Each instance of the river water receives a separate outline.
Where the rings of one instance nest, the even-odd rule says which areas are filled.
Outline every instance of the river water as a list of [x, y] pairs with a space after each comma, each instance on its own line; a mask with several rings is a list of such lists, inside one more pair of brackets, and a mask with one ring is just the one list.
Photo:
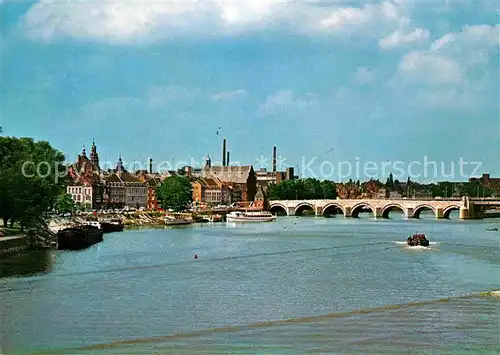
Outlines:
[[[2, 354], [321, 354], [499, 354], [500, 314], [500, 298], [477, 293], [500, 289], [500, 233], [485, 230], [499, 225], [500, 220], [458, 221], [456, 215], [450, 220], [434, 220], [429, 214], [418, 220], [404, 220], [400, 214], [392, 213], [389, 220], [300, 217], [281, 217], [274, 223], [232, 225], [224, 223], [186, 226], [166, 229], [135, 230], [106, 235], [103, 242], [86, 250], [77, 252], [53, 251], [28, 254], [0, 261], [0, 330]], [[427, 233], [433, 243], [429, 249], [405, 247], [404, 242], [408, 234], [417, 232]]]

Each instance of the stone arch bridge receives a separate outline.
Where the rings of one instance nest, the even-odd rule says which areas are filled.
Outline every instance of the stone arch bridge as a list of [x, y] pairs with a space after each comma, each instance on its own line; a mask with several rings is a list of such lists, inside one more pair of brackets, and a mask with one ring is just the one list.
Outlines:
[[419, 218], [420, 214], [423, 210], [431, 210], [438, 219], [443, 218], [449, 218], [451, 211], [459, 211], [459, 219], [477, 219], [483, 217], [483, 213], [486, 208], [500, 207], [500, 199], [488, 198], [479, 198], [475, 199], [467, 197], [455, 199], [369, 199], [301, 200], [275, 200], [269, 201], [269, 210], [274, 213], [283, 212], [290, 216], [299, 215], [305, 210], [312, 210], [316, 216], [322, 216], [337, 213], [341, 213], [346, 217], [358, 217], [359, 213], [366, 210], [371, 210], [375, 218], [388, 218], [391, 211], [395, 210], [399, 210], [403, 212], [406, 218]]

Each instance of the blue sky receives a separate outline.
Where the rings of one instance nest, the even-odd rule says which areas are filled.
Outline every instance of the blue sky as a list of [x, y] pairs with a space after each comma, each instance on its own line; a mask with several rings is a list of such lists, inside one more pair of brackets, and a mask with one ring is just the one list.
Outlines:
[[[1, 122], [5, 135], [33, 137], [50, 141], [73, 161], [84, 144], [88, 151], [94, 137], [102, 160], [116, 161], [120, 152], [125, 161], [146, 162], [151, 155], [155, 161], [202, 161], [209, 152], [214, 160], [220, 160], [221, 138], [227, 138], [232, 161], [259, 166], [258, 157], [271, 155], [273, 145], [277, 145], [282, 164], [294, 166], [304, 175], [340, 179], [338, 175], [328, 176], [329, 168], [319, 170], [323, 160], [337, 168], [342, 161], [380, 164], [384, 161], [401, 161], [405, 164], [426, 159], [450, 166], [461, 160], [483, 162], [477, 171], [471, 166], [465, 168], [466, 175], [488, 172], [500, 177], [500, 136], [499, 5], [492, 2], [463, 1], [373, 2], [292, 2], [270, 0], [229, 2], [59, 2], [55, 1], [21, 2], [0, 0], [2, 32]], [[437, 171], [433, 176], [422, 176], [419, 180], [434, 180], [442, 175]], [[375, 173], [382, 178], [391, 168]], [[454, 176], [451, 180], [462, 180], [466, 177]]]

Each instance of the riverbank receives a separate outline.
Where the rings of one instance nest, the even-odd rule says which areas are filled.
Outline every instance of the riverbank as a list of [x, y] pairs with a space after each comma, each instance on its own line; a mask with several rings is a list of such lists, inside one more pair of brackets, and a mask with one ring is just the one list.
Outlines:
[[[49, 229], [56, 234], [58, 230], [78, 225], [90, 221], [119, 221], [124, 225], [126, 229], [131, 229], [147, 227], [156, 228], [165, 226], [165, 217], [170, 216], [176, 219], [182, 219], [192, 221], [193, 223], [206, 221], [208, 217], [212, 217], [215, 215], [211, 214], [181, 213], [149, 211], [133, 211], [135, 212], [113, 213], [90, 213], [86, 215], [82, 215], [66, 217], [55, 217], [50, 220], [49, 225]], [[224, 219], [221, 213], [218, 218], [215, 219], [218, 221], [223, 221]]]
[[4, 237], [0, 239], [0, 258], [5, 258], [14, 255], [27, 252], [29, 247], [28, 239], [23, 235], [12, 236]]

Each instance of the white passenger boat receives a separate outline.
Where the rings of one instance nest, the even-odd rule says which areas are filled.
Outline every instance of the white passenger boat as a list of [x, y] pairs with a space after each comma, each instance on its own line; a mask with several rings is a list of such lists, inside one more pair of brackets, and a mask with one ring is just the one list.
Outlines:
[[277, 216], [273, 215], [269, 212], [264, 211], [260, 212], [249, 212], [233, 211], [227, 215], [227, 222], [269, 222], [277, 220]]

